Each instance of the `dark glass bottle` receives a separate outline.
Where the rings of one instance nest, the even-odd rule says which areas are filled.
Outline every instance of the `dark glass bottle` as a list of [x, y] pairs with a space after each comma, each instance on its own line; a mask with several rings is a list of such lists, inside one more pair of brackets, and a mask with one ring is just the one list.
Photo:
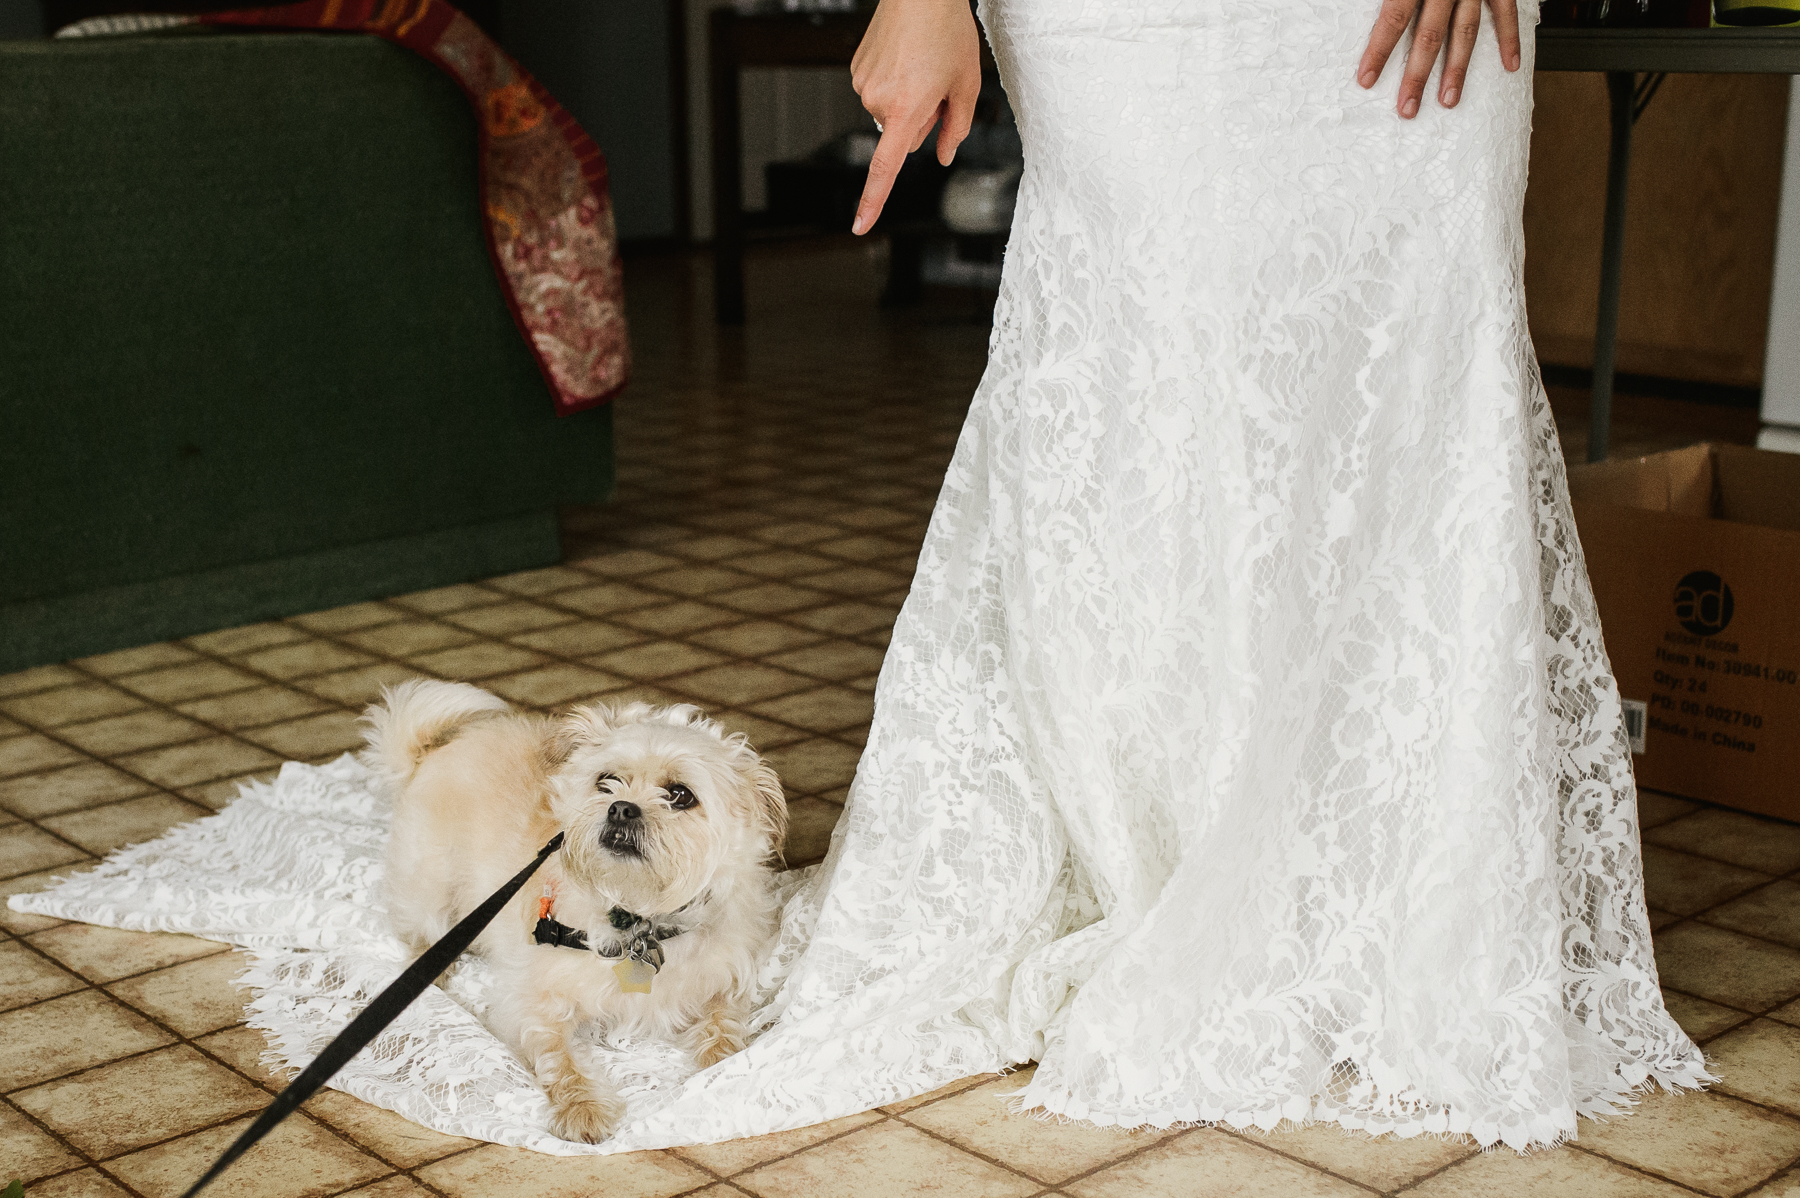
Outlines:
[[[1543, 24], [1555, 26], [1602, 26], [1616, 28], [1705, 27], [1711, 24], [1712, 0], [1545, 0], [1541, 10]], [[1800, 0], [1752, 0], [1758, 4], [1791, 3], [1800, 4]]]
[[1711, 0], [1647, 0], [1630, 23], [1644, 27], [1689, 27], [1702, 28], [1709, 27], [1712, 22], [1713, 5]]
[[1800, 22], [1800, 0], [1719, 0], [1716, 7], [1718, 22], [1723, 25], [1754, 26], [1782, 25]]
[[1542, 25], [1557, 27], [1596, 26], [1604, 24], [1612, 6], [1612, 0], [1544, 0], [1539, 11]]

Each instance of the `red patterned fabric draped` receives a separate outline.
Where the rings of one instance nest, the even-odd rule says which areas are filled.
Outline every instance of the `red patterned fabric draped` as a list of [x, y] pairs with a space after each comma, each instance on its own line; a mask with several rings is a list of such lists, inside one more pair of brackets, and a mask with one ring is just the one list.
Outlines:
[[192, 19], [203, 24], [356, 31], [380, 36], [422, 55], [454, 77], [475, 108], [480, 128], [480, 190], [490, 253], [509, 305], [550, 386], [559, 416], [610, 401], [628, 381], [630, 362], [619, 257], [605, 161], [595, 143], [554, 99], [469, 18], [443, 0], [305, 0], [297, 4], [203, 14]]

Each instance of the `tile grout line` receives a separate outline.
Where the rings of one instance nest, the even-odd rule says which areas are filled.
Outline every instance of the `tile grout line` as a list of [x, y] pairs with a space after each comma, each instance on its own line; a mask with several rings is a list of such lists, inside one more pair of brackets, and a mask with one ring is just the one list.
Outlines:
[[[368, 1157], [391, 1170], [390, 1174], [411, 1172], [386, 1157], [370, 1145], [363, 1144], [339, 1129], [331, 1122], [314, 1114], [304, 1104], [290, 1113], [282, 1122], [298, 1117], [303, 1118], [329, 1135], [348, 1145], [356, 1155]], [[272, 1100], [287, 1085], [272, 1086], [256, 1079], [204, 1045], [190, 1041], [185, 1041], [195, 1050], [264, 1093], [269, 1094]], [[205, 1033], [207, 1037], [238, 1027], [252, 1029], [247, 1021], [237, 1023]], [[386, 1177], [377, 1177], [353, 1184], [349, 1189], [370, 1185]], [[247, 1114], [253, 1118], [267, 1108], [268, 1103]], [[163, 1141], [167, 1143], [194, 1133], [190, 1131]], [[245, 1119], [246, 1115], [237, 1115], [232, 1119]]]
[[[1687, 1184], [1643, 1166], [1613, 1157], [1597, 1150], [1583, 1147], [1576, 1141], [1571, 1140], [1559, 1145], [1588, 1156], [1604, 1160], [1620, 1167], [1662, 1183], [1674, 1186], [1682, 1190], [1708, 1198], [1713, 1198], [1708, 1192]], [[1765, 1183], [1787, 1166], [1785, 1165], [1759, 1179], [1748, 1188], [1753, 1189]]]
[[[241, 951], [239, 946], [215, 941], [219, 950], [151, 967], [104, 981], [89, 979], [68, 963], [60, 960], [27, 937], [16, 937], [19, 943], [41, 958], [80, 981], [82, 985], [72, 990], [6, 1008], [0, 1015], [10, 1015], [16, 1011], [28, 1010], [80, 992], [85, 989], [99, 990], [135, 1011], [136, 1007], [110, 992], [107, 987], [179, 967], [194, 961], [208, 960], [228, 952]], [[64, 921], [58, 927], [67, 926], [71, 921]], [[192, 938], [206, 941], [205, 936]], [[56, 931], [57, 927], [42, 931]], [[5, 1093], [18, 1092], [16, 1088]], [[41, 933], [30, 933], [30, 937]]]
[[877, 1108], [872, 1108], [881, 1113], [882, 1117], [825, 1137], [788, 1152], [778, 1154], [730, 1173], [722, 1173], [705, 1164], [691, 1159], [682, 1149], [686, 1146], [663, 1150], [673, 1153], [679, 1160], [712, 1174], [719, 1181], [736, 1185], [736, 1179], [773, 1164], [796, 1157], [823, 1145], [834, 1142], [861, 1131], [892, 1121], [895, 1117]]
[[[1134, 1148], [1119, 1157], [1113, 1158], [1053, 1183], [1046, 1183], [977, 1150], [958, 1143], [929, 1128], [920, 1126], [905, 1117], [912, 1110], [925, 1109], [939, 1104], [935, 1102], [913, 1108], [892, 1117], [907, 1126], [927, 1136], [1002, 1169], [1048, 1191], [1055, 1191], [1066, 1185], [1083, 1180], [1095, 1174], [1132, 1160], [1154, 1149], [1184, 1138], [1199, 1127], [1181, 1128], [1158, 1140]], [[964, 1090], [955, 1095], [946, 1096], [946, 1100], [968, 1092]]]
[[1785, 1164], [1767, 1176], [1737, 1192], [1734, 1198], [1742, 1198], [1765, 1186], [1782, 1173], [1800, 1167], [1800, 1155], [1796, 1155]]
[[[1769, 875], [1765, 874], [1764, 880], [1690, 913], [1683, 914], [1670, 911], [1676, 918], [1651, 933], [1653, 940], [1656, 935], [1688, 922], [1703, 922], [1706, 926], [1790, 951], [1800, 951], [1796, 946], [1755, 934], [1743, 932], [1737, 929], [1704, 922], [1703, 917], [1717, 910], [1779, 882], [1800, 880], [1800, 867], [1786, 873]], [[1700, 859], [1741, 869], [1749, 868], [1736, 863], [1715, 858], [1703, 857], [1698, 854], [1687, 854]], [[1777, 1001], [1773, 1010], [1792, 1000], [1794, 994]], [[1697, 994], [1689, 997], [1705, 998]], [[1750, 814], [1736, 811], [1732, 814]], [[1670, 821], [1669, 826], [1680, 821]], [[1751, 872], [1764, 873], [1764, 871], [1756, 870]], [[1683, 852], [1671, 849], [1672, 852]], [[1715, 1000], [1703, 999], [1710, 1002]]]
[[[1377, 1194], [1385, 1193], [1376, 1187], [1312, 1162], [1276, 1147], [1267, 1142], [1268, 1136], [1259, 1137], [1240, 1129], [1222, 1123], [1213, 1125], [1214, 1129], [1240, 1142], [1266, 1150], [1316, 1172], [1322, 1173], [1366, 1191]], [[1466, 1161], [1469, 1155], [1464, 1155], [1432, 1172], [1442, 1172]], [[1416, 1184], [1423, 1178], [1415, 1178], [1407, 1184]], [[1376, 1137], [1370, 1137], [1372, 1143]]]
[[1411, 1179], [1402, 1185], [1384, 1192], [1384, 1198], [1391, 1198], [1415, 1189], [1428, 1181], [1462, 1165], [1466, 1164], [1475, 1156], [1481, 1155], [1485, 1151], [1477, 1146], [1471, 1154], [1463, 1156]]
[[[68, 1152], [74, 1154], [80, 1163], [70, 1168], [33, 1179], [32, 1185], [49, 1178], [65, 1176], [85, 1168], [99, 1168], [99, 1162], [81, 1150], [30, 1112], [12, 1102], [9, 1097], [0, 1096], [0, 1105], [35, 1127]], [[137, 1191], [127, 1188], [135, 1196]]]
[[[1800, 875], [1800, 863], [1788, 870], [1760, 868], [1715, 855], [1644, 840], [1640, 831], [1640, 844], [1678, 855], [1763, 876], [1763, 881], [1755, 883], [1745, 890], [1703, 909], [1710, 910], [1739, 896], [1777, 881], [1790, 880]], [[1769, 819], [1756, 813], [1730, 808], [1718, 807], [1692, 812], [1655, 826], [1648, 831], [1659, 831], [1672, 828], [1689, 819], [1699, 816], [1706, 810], [1714, 810], [1760, 822]], [[1779, 827], [1789, 826], [1781, 822], [1769, 820]], [[1701, 912], [1679, 916], [1686, 919]]]

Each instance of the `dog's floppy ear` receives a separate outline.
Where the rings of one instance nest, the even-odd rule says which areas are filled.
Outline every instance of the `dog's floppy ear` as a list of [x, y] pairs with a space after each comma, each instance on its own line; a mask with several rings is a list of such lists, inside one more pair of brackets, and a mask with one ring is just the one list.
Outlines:
[[614, 713], [606, 705], [596, 704], [575, 708], [557, 722], [541, 747], [544, 763], [549, 770], [553, 771], [561, 767], [578, 748], [602, 743], [612, 729]]
[[756, 806], [755, 815], [758, 825], [767, 834], [773, 853], [783, 853], [789, 816], [782, 787], [776, 772], [759, 759], [746, 773], [746, 778], [751, 786]]

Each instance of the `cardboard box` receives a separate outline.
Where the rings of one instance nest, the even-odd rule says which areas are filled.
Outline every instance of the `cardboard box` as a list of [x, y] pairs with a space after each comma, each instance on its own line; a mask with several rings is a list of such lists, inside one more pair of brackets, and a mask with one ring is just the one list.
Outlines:
[[1571, 468], [1569, 487], [1610, 657], [1626, 707], [1640, 786], [1792, 820], [1800, 820], [1800, 456], [1727, 445], [1704, 444], [1647, 457]]

